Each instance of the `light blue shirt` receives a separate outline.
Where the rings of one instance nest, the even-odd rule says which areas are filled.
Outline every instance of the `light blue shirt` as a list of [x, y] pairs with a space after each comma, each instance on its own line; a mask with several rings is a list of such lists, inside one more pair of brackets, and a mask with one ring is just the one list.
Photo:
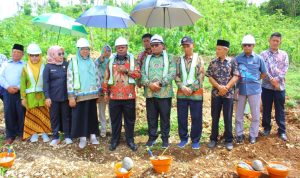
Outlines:
[[11, 59], [6, 62], [2, 64], [0, 71], [0, 85], [4, 87], [6, 89], [11, 86], [15, 86], [19, 88], [20, 88], [20, 81], [23, 68], [25, 64], [25, 62], [21, 60], [22, 61], [15, 62]]
[[239, 94], [242, 95], [253, 95], [260, 94], [262, 90], [261, 88], [261, 84], [260, 75], [267, 72], [265, 64], [261, 56], [258, 55], [253, 52], [250, 56], [246, 56], [245, 53], [242, 53], [236, 57], [236, 59], [238, 64], [238, 68], [240, 72], [240, 78], [237, 86], [239, 89]]

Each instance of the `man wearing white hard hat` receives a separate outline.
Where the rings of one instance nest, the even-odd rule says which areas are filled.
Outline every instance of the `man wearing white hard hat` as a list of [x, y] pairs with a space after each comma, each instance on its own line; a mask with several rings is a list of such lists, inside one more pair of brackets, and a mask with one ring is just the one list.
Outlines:
[[45, 104], [45, 96], [43, 92], [43, 73], [45, 65], [42, 60], [42, 52], [40, 48], [37, 44], [33, 43], [27, 47], [27, 51], [29, 58], [27, 64], [24, 66], [21, 77], [21, 85], [20, 89], [22, 104], [26, 109], [23, 137], [24, 140], [30, 137], [30, 142], [37, 142], [40, 133], [42, 136], [43, 142], [47, 142], [50, 140], [47, 134], [51, 133], [51, 127], [49, 109]]
[[140, 69], [135, 60], [133, 55], [128, 52], [128, 43], [126, 39], [122, 37], [118, 37], [115, 42], [116, 53], [112, 54], [109, 62], [106, 68], [103, 85], [102, 86], [105, 101], [109, 101], [109, 111], [111, 120], [112, 132], [111, 143], [109, 148], [110, 152], [115, 150], [119, 143], [121, 133], [122, 125], [122, 116], [124, 116], [125, 135], [127, 144], [132, 151], [137, 151], [137, 146], [134, 142], [134, 128], [136, 117], [136, 112], [135, 108], [136, 102], [136, 90], [135, 92], [136, 79], [141, 78]]
[[5, 90], [3, 94], [4, 104], [4, 111], [6, 139], [5, 143], [10, 144], [14, 141], [17, 136], [22, 139], [23, 135], [24, 113], [24, 109], [21, 104], [20, 93], [20, 80], [23, 67], [25, 64], [22, 59], [24, 55], [24, 46], [19, 44], [14, 44], [12, 48], [12, 58], [2, 64], [0, 71], [0, 84]]
[[156, 34], [152, 36], [150, 41], [152, 54], [146, 57], [142, 67], [142, 76], [141, 83], [144, 87], [144, 95], [146, 98], [147, 122], [148, 122], [148, 135], [149, 137], [146, 145], [150, 147], [154, 145], [158, 136], [157, 129], [158, 131], [158, 117], [160, 117], [160, 124], [162, 143], [162, 148], [167, 148], [169, 144], [170, 121], [171, 105], [172, 98], [174, 95], [172, 83], [175, 77], [176, 73], [176, 64], [172, 56], [168, 55], [165, 50], [165, 45], [163, 39], [160, 35]]
[[81, 37], [77, 42], [76, 46], [77, 50], [76, 57], [72, 58], [68, 65], [67, 76], [67, 85], [69, 105], [72, 108], [71, 135], [72, 138], [79, 138], [79, 148], [84, 148], [87, 144], [87, 138], [89, 138], [90, 143], [94, 145], [100, 144], [98, 140], [97, 141], [97, 136], [99, 136], [99, 131], [97, 115], [97, 108], [96, 103], [99, 97], [100, 93], [100, 81], [98, 71], [93, 60], [90, 56], [90, 45], [87, 39]]
[[248, 100], [250, 106], [252, 118], [250, 129], [249, 138], [249, 143], [254, 144], [258, 136], [260, 119], [260, 113], [261, 91], [262, 93], [261, 85], [261, 81], [266, 75], [266, 69], [265, 64], [261, 56], [255, 54], [253, 50], [255, 45], [255, 38], [251, 35], [247, 35], [243, 37], [242, 43], [243, 53], [242, 53], [236, 57], [237, 62], [240, 73], [240, 78], [237, 85], [238, 91], [238, 96], [236, 116], [236, 139], [237, 143], [242, 143], [244, 140], [244, 130], [243, 132], [244, 124], [244, 113], [246, 101]]

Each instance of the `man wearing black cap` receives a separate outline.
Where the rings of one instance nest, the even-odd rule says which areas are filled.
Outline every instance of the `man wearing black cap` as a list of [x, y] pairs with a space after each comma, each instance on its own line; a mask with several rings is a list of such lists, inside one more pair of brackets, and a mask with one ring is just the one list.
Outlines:
[[238, 80], [240, 73], [239, 73], [237, 61], [228, 57], [227, 56], [229, 50], [230, 42], [223, 40], [218, 40], [216, 50], [216, 58], [211, 61], [208, 68], [206, 72], [206, 76], [209, 77], [209, 80], [213, 87], [211, 94], [211, 107], [212, 125], [212, 129], [210, 138], [210, 142], [208, 145], [209, 148], [214, 148], [217, 144], [218, 138], [219, 122], [220, 114], [223, 107], [223, 114], [225, 129], [225, 145], [228, 150], [232, 150], [233, 146], [232, 141], [233, 141], [232, 126], [233, 102], [233, 98], [234, 92], [233, 87]]
[[6, 134], [6, 144], [11, 144], [17, 136], [22, 139], [24, 123], [24, 109], [21, 104], [20, 91], [20, 80], [23, 67], [25, 63], [21, 60], [24, 54], [24, 46], [19, 44], [14, 44], [12, 50], [12, 58], [3, 64], [0, 71], [0, 85], [5, 88], [4, 97], [4, 112], [5, 116]]
[[193, 52], [194, 46], [193, 40], [189, 37], [184, 37], [181, 41], [181, 45], [184, 52], [184, 55], [180, 57], [177, 61], [176, 70], [176, 76], [175, 80], [178, 87], [177, 96], [177, 103], [178, 125], [178, 129], [180, 140], [178, 147], [183, 148], [188, 144], [188, 109], [190, 109], [191, 117], [192, 122], [191, 127], [190, 135], [192, 144], [192, 149], [200, 149], [200, 140], [202, 132], [202, 117], [203, 95], [203, 90], [204, 68], [204, 63], [202, 59], [198, 54]]

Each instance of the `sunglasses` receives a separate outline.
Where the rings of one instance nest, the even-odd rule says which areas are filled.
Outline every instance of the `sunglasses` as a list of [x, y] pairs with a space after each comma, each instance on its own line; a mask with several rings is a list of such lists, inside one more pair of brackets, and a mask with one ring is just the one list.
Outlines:
[[151, 44], [151, 47], [157, 47], [161, 44]]
[[58, 56], [64, 56], [64, 53], [58, 53]]
[[39, 54], [30, 54], [30, 57], [39, 57]]
[[243, 44], [243, 47], [251, 47], [253, 45], [251, 44]]

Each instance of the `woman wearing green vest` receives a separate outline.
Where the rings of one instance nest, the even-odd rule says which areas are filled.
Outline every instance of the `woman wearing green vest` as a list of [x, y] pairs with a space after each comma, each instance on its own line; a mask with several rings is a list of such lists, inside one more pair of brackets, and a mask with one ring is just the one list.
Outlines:
[[28, 52], [29, 58], [28, 63], [24, 66], [21, 77], [20, 93], [21, 93], [22, 104], [26, 109], [23, 138], [24, 139], [31, 137], [30, 142], [38, 142], [38, 134], [42, 133], [43, 142], [47, 142], [50, 140], [47, 134], [51, 132], [51, 128], [49, 110], [45, 105], [45, 97], [43, 91], [43, 76], [44, 64], [41, 57], [41, 51], [40, 47], [36, 44], [30, 44], [27, 49], [27, 54]]
[[79, 147], [82, 148], [86, 147], [87, 143], [87, 137], [89, 137], [92, 144], [100, 144], [96, 137], [99, 133], [97, 114], [96, 100], [98, 100], [100, 92], [100, 82], [98, 72], [95, 65], [94, 61], [90, 57], [90, 45], [88, 41], [84, 38], [80, 38], [77, 42], [77, 50], [76, 57], [71, 60], [68, 66], [67, 75], [67, 84], [68, 96], [69, 104], [72, 109], [71, 138], [80, 138]]

